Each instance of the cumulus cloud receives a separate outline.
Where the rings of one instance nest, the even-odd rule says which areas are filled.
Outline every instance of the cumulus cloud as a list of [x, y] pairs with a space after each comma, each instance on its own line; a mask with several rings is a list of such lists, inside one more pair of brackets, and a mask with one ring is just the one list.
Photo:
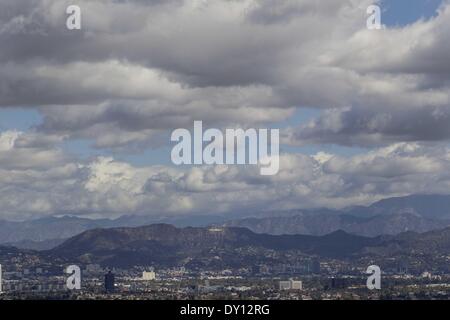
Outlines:
[[[187, 168], [158, 165], [137, 167], [110, 157], [99, 157], [88, 160], [54, 161], [51, 166], [44, 166], [40, 157], [31, 157], [29, 162], [5, 168], [4, 161], [10, 157], [12, 145], [11, 140], [17, 139], [17, 134], [3, 133], [1, 138], [0, 200], [3, 210], [3, 218], [17, 219], [62, 214], [72, 214], [99, 217], [115, 217], [126, 214], [157, 216], [192, 214], [220, 214], [301, 208], [311, 208], [321, 206], [340, 208], [357, 204], [367, 204], [386, 197], [425, 192], [445, 193], [450, 185], [450, 149], [414, 143], [401, 143], [373, 150], [365, 154], [345, 157], [329, 153], [319, 153], [315, 155], [282, 154], [279, 174], [274, 176], [260, 176], [258, 168], [251, 166], [200, 166]], [[40, 151], [34, 150], [35, 154], [44, 152], [45, 148], [41, 147]]]
[[[366, 29], [366, 9], [374, 0], [333, 0], [320, 2], [309, 0], [168, 0], [77, 0], [82, 10], [82, 30], [70, 31], [65, 28], [66, 8], [73, 2], [65, 0], [3, 0], [0, 7], [0, 108], [32, 108], [42, 114], [42, 122], [26, 132], [8, 131], [0, 133], [1, 203], [7, 215], [44, 215], [68, 212], [79, 214], [117, 215], [126, 213], [171, 214], [198, 212], [270, 209], [323, 206], [337, 207], [371, 202], [387, 196], [447, 190], [448, 152], [444, 144], [449, 141], [450, 87], [449, 69], [450, 45], [447, 31], [450, 26], [450, 3], [446, 0], [435, 17], [404, 26], [375, 31]], [[62, 151], [60, 142], [86, 138], [98, 149], [111, 149], [118, 153], [169, 144], [168, 132], [179, 127], [190, 128], [196, 119], [211, 127], [268, 127], [292, 118], [297, 110], [305, 107], [319, 109], [321, 115], [305, 124], [293, 124], [291, 128], [282, 129], [283, 143], [288, 145], [333, 144], [371, 148], [366, 154], [350, 157], [339, 156], [325, 150], [315, 155], [283, 154], [278, 176], [262, 178], [254, 167], [196, 167], [183, 170], [166, 166], [136, 167], [109, 157], [81, 160]]]
[[289, 128], [284, 133], [285, 142], [295, 145], [316, 144], [333, 144], [368, 147], [376, 145], [386, 145], [402, 141], [420, 141], [427, 142], [450, 140], [450, 107], [446, 105], [426, 105], [417, 107], [411, 106], [397, 109], [386, 108], [382, 106], [375, 108], [355, 107], [351, 108], [335, 109], [326, 110], [317, 118], [295, 128]]
[[[449, 56], [446, 29], [449, 22], [449, 6], [443, 6], [436, 18], [401, 28], [373, 32], [365, 29], [365, 9], [372, 1], [331, 1], [321, 4], [308, 0], [296, 1], [156, 1], [79, 1], [83, 14], [83, 29], [77, 33], [64, 29], [65, 9], [71, 1], [6, 1], [7, 8], [0, 18], [2, 23], [0, 61], [4, 62], [0, 71], [1, 105], [89, 105], [93, 114], [100, 112], [105, 103], [121, 104], [122, 114], [135, 111], [119, 101], [128, 100], [142, 106], [155, 119], [161, 117], [160, 110], [176, 109], [178, 113], [193, 107], [217, 121], [234, 121], [223, 114], [246, 108], [238, 115], [242, 122], [254, 123], [254, 110], [258, 110], [258, 121], [268, 121], [278, 109], [282, 119], [290, 116], [283, 109], [303, 106], [323, 108], [366, 107], [407, 108], [411, 106], [448, 106], [448, 81], [443, 81]], [[180, 116], [165, 116], [177, 123]], [[214, 116], [210, 109], [225, 111]], [[152, 129], [154, 125], [150, 122], [143, 130]], [[26, 28], [30, 25], [41, 27]]]
[[[200, 119], [216, 124], [240, 124], [253, 125], [287, 119], [296, 107], [326, 108], [323, 117], [290, 133], [291, 143], [327, 143], [348, 144], [449, 139], [445, 127], [449, 104], [448, 58], [450, 54], [446, 30], [449, 26], [450, 5], [443, 5], [435, 18], [419, 21], [411, 25], [374, 32], [365, 28], [365, 10], [372, 1], [329, 1], [322, 3], [308, 0], [188, 1], [79, 1], [83, 16], [83, 29], [74, 33], [65, 29], [65, 9], [71, 1], [28, 1], [5, 1], [0, 20], [2, 49], [0, 53], [0, 106], [39, 106], [46, 117], [43, 130], [58, 132], [95, 139], [97, 147], [109, 147], [149, 143], [159, 131], [186, 125]], [[427, 124], [416, 125], [415, 121], [425, 115]], [[430, 125], [435, 128], [432, 133], [425, 129]], [[66, 111], [56, 111], [60, 106]], [[78, 108], [83, 118], [77, 115]]]
[[55, 142], [59, 140], [59, 138], [37, 135], [39, 134], [28, 134], [16, 131], [8, 131], [0, 133], [0, 166], [4, 169], [16, 170], [14, 169], [40, 168], [44, 169], [49, 168], [55, 165], [59, 165], [65, 162], [68, 158], [63, 151], [53, 146]]

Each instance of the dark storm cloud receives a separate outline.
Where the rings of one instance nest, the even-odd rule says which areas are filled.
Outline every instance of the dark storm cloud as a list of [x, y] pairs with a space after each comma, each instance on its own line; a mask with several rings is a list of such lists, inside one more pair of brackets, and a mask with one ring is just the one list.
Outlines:
[[[0, 61], [4, 62], [0, 70], [0, 106], [92, 105], [94, 119], [98, 111], [107, 110], [99, 105], [116, 100], [141, 100], [150, 105], [156, 103], [165, 106], [173, 106], [181, 110], [194, 101], [208, 106], [217, 105], [216, 98], [226, 99], [227, 90], [238, 87], [247, 99], [223, 101], [223, 108], [234, 110], [244, 104], [251, 109], [257, 108], [263, 113], [274, 108], [308, 107], [329, 108], [382, 105], [402, 109], [415, 101], [431, 94], [444, 96], [448, 91], [448, 83], [437, 81], [436, 76], [445, 77], [444, 67], [448, 53], [448, 41], [443, 41], [447, 34], [442, 31], [448, 23], [448, 10], [443, 9], [436, 19], [399, 29], [376, 32], [365, 30], [365, 3], [351, 0], [320, 3], [309, 1], [166, 1], [81, 1], [83, 27], [81, 31], [72, 32], [65, 28], [65, 9], [70, 1], [41, 1], [7, 2], [8, 14], [2, 14]], [[157, 95], [152, 86], [179, 86], [178, 91]], [[267, 102], [262, 102], [250, 93], [258, 85], [266, 92]], [[191, 94], [188, 90], [197, 90], [195, 99], [179, 99], [175, 101], [170, 97]], [[122, 127], [129, 127], [134, 111], [128, 116], [121, 114], [125, 122]], [[222, 94], [211, 95], [209, 87], [223, 88]], [[252, 115], [248, 114], [243, 120], [252, 123]], [[411, 49], [411, 39], [419, 38]], [[416, 78], [401, 78], [413, 73]], [[143, 128], [137, 122], [135, 128]]]
[[294, 144], [337, 144], [351, 146], [367, 146], [385, 145], [399, 141], [446, 141], [450, 139], [450, 107], [446, 106], [437, 107], [433, 106], [419, 108], [407, 108], [400, 110], [389, 110], [381, 107], [377, 109], [353, 108], [346, 110], [330, 110], [324, 113], [318, 118], [302, 126], [291, 131], [290, 142]]
[[[70, 31], [65, 28], [65, 10], [71, 1], [10, 0], [2, 2], [0, 13], [0, 106], [16, 106], [39, 107], [46, 117], [40, 128], [43, 132], [77, 136], [83, 131], [90, 138], [109, 140], [113, 134], [123, 136], [120, 144], [145, 140], [153, 130], [162, 130], [188, 124], [197, 116], [206, 117], [211, 124], [239, 123], [249, 125], [286, 119], [296, 106], [329, 109], [323, 116], [339, 122], [339, 129], [327, 127], [331, 121], [321, 118], [291, 134], [294, 143], [327, 142], [342, 144], [386, 143], [399, 141], [448, 139], [445, 116], [449, 101], [448, 58], [450, 54], [448, 36], [450, 6], [443, 6], [437, 17], [404, 27], [373, 32], [365, 29], [365, 10], [371, 1], [336, 0], [323, 2], [305, 0], [223, 1], [115, 1], [99, 0], [78, 2], [82, 9], [82, 31]], [[431, 113], [437, 108], [443, 116], [437, 117]]]

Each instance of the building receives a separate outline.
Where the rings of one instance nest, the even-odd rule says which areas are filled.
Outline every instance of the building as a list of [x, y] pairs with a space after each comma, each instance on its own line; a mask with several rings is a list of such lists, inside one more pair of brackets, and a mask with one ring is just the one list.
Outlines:
[[302, 281], [296, 281], [292, 279], [291, 279], [287, 281], [280, 281], [279, 283], [279, 287], [280, 291], [289, 290], [302, 290]]
[[86, 272], [89, 274], [100, 274], [104, 272], [104, 269], [98, 264], [88, 264], [86, 267]]
[[209, 280], [207, 279], [206, 279], [203, 286], [201, 285], [198, 286], [198, 288], [199, 292], [204, 293], [211, 293], [219, 291], [223, 289], [223, 287], [221, 286], [213, 286], [211, 285]]
[[290, 288], [291, 285], [290, 281], [280, 281], [279, 284], [279, 290], [281, 291], [286, 290], [290, 290], [291, 286]]
[[302, 281], [297, 281], [291, 280], [291, 290], [300, 290], [304, 289], [302, 287]]
[[0, 295], [3, 291], [2, 290], [2, 266], [0, 263]]
[[110, 293], [114, 292], [115, 288], [115, 276], [110, 270], [105, 276], [105, 287], [106, 293]]
[[400, 261], [397, 266], [397, 270], [396, 270], [398, 274], [405, 275], [409, 273], [409, 266], [408, 262], [404, 261]]
[[311, 273], [315, 274], [319, 274], [321, 273], [321, 269], [320, 260], [316, 259], [313, 259], [311, 262], [311, 270], [310, 268]]
[[147, 281], [151, 281], [156, 279], [156, 273], [153, 271], [148, 272], [144, 271], [142, 275], [142, 280]]
[[343, 278], [333, 278], [335, 277], [331, 278], [329, 284], [329, 288], [334, 289], [344, 289], [348, 287], [347, 279]]

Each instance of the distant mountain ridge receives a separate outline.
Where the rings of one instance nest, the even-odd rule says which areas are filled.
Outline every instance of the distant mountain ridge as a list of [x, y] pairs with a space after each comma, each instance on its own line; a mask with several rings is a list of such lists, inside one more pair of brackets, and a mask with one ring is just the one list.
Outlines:
[[[216, 259], [213, 257], [227, 257], [232, 264], [236, 259], [244, 259], [248, 258], [245, 254], [240, 258], [238, 252], [243, 252], [248, 248], [251, 252], [259, 249], [265, 251], [280, 251], [297, 250], [307, 254], [315, 254], [328, 257], [343, 257], [351, 255], [361, 250], [365, 247], [379, 244], [379, 239], [356, 236], [340, 231], [321, 237], [302, 235], [290, 235], [278, 236], [253, 233], [249, 230], [244, 228], [177, 228], [170, 225], [159, 224], [141, 227], [131, 228], [96, 229], [87, 231], [68, 240], [59, 246], [47, 252], [57, 257], [61, 256], [86, 263], [98, 263], [111, 266], [155, 265], [159, 264], [176, 265], [188, 260]], [[225, 259], [221, 259], [224, 264], [230, 263]]]
[[450, 220], [433, 220], [424, 218], [414, 213], [393, 213], [389, 215], [381, 215], [365, 217], [359, 217], [348, 214], [334, 215], [306, 212], [294, 216], [286, 217], [250, 218], [234, 220], [221, 224], [224, 226], [247, 228], [257, 233], [263, 233], [277, 235], [287, 234], [324, 235], [340, 230], [353, 234], [371, 237], [382, 235], [395, 235], [400, 233], [409, 231], [422, 232], [439, 229], [450, 225]]
[[177, 228], [170, 225], [159, 224], [141, 227], [129, 228], [96, 229], [90, 230], [69, 239], [54, 249], [43, 251], [26, 250], [0, 245], [0, 260], [6, 264], [29, 261], [45, 265], [77, 264], [82, 265], [93, 263], [109, 268], [117, 267], [121, 268], [148, 267], [162, 268], [185, 267], [190, 270], [211, 270], [242, 269], [253, 270], [259, 266], [307, 266], [316, 261], [335, 259], [365, 266], [375, 263], [385, 270], [396, 270], [399, 266], [406, 267], [415, 274], [420, 274], [426, 270], [437, 274], [450, 272], [448, 257], [450, 253], [450, 228], [421, 233], [407, 232], [394, 236], [382, 236], [371, 238], [352, 235], [341, 230], [324, 236], [286, 235], [280, 236], [254, 233], [244, 228]]
[[411, 196], [389, 198], [381, 200], [367, 207], [357, 207], [346, 209], [347, 213], [357, 216], [365, 216], [388, 215], [395, 213], [402, 213], [406, 212], [410, 213], [414, 213], [426, 219], [445, 220], [450, 220], [450, 195], [409, 195]]
[[61, 244], [68, 239], [50, 239], [48, 240], [38, 241], [26, 240], [22, 240], [18, 242], [4, 243], [3, 246], [15, 247], [21, 249], [35, 250], [40, 251], [45, 250], [49, 250]]
[[0, 244], [5, 244], [17, 246], [21, 248], [26, 248], [35, 249], [41, 248], [46, 249], [52, 242], [57, 243], [88, 230], [99, 228], [132, 227], [152, 224], [157, 223], [172, 223], [178, 226], [199, 225], [203, 225], [226, 220], [221, 217], [204, 216], [172, 217], [123, 216], [116, 219], [91, 219], [78, 217], [64, 216], [62, 217], [51, 217], [34, 220], [20, 222], [16, 222], [0, 220]]
[[112, 224], [112, 220], [104, 219], [95, 220], [76, 217], [51, 217], [47, 218], [20, 222], [0, 221], [0, 243], [12, 243], [27, 240], [38, 242], [53, 239], [65, 239], [89, 229], [104, 227], [107, 227]]
[[341, 259], [358, 259], [366, 257], [373, 259], [382, 259], [394, 257], [419, 257], [426, 262], [439, 257], [443, 259], [450, 254], [450, 228], [424, 233], [407, 232], [396, 236], [383, 236], [371, 238], [352, 235], [340, 230], [324, 236], [292, 235], [278, 235], [257, 234], [245, 228], [177, 228], [170, 225], [159, 224], [141, 227], [131, 228], [98, 229], [87, 231], [68, 240], [59, 246], [43, 253], [46, 255], [82, 263], [96, 263], [111, 267], [130, 267], [139, 265], [205, 267], [218, 266], [222, 268], [247, 266], [262, 263], [284, 263], [289, 257], [312, 256]]
[[411, 196], [385, 199], [377, 202], [367, 207], [353, 207], [338, 211], [331, 211], [327, 209], [303, 210], [292, 210], [290, 216], [252, 217], [232, 220], [225, 222], [223, 226], [245, 227], [257, 233], [280, 234], [298, 234], [323, 235], [338, 230], [343, 230], [353, 234], [371, 237], [381, 235], [395, 235], [406, 231], [425, 232], [442, 228], [450, 225], [450, 195], [413, 195]]
[[168, 223], [179, 227], [217, 225], [244, 227], [248, 228], [258, 233], [324, 235], [338, 230], [342, 230], [359, 235], [374, 236], [385, 234], [392, 235], [407, 231], [424, 232], [444, 227], [450, 224], [450, 195], [415, 195], [411, 196], [381, 200], [367, 207], [354, 207], [341, 210], [320, 209], [275, 211], [251, 213], [234, 213], [226, 218], [222, 216], [202, 215], [171, 217], [137, 216], [123, 216], [117, 219], [91, 219], [76, 217], [53, 217], [21, 222], [0, 221], [0, 244], [8, 244], [26, 248], [47, 249], [52, 245], [88, 230], [99, 228], [132, 227], [160, 223]]

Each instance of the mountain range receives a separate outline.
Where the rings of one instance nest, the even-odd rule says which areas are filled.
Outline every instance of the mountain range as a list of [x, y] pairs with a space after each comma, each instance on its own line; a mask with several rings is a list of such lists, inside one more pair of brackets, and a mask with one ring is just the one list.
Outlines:
[[352, 235], [341, 231], [320, 237], [301, 235], [288, 235], [278, 236], [253, 233], [249, 230], [244, 228], [177, 228], [170, 225], [159, 224], [134, 228], [97, 229], [87, 231], [66, 241], [49, 252], [56, 256], [62, 256], [86, 263], [98, 263], [115, 266], [148, 265], [155, 265], [163, 263], [175, 265], [187, 260], [205, 259], [209, 257], [227, 257], [226, 261], [234, 261], [233, 255], [238, 256], [239, 249], [258, 248], [277, 251], [298, 250], [306, 254], [315, 254], [328, 257], [342, 257], [347, 256], [365, 247], [376, 244], [380, 240]]
[[133, 216], [123, 216], [116, 219], [93, 219], [71, 216], [64, 216], [60, 217], [51, 217], [19, 222], [0, 220], [0, 244], [19, 247], [20, 248], [42, 250], [49, 249], [69, 238], [88, 230], [99, 228], [130, 227], [146, 225], [158, 223], [169, 223], [180, 227], [192, 225], [196, 226], [201, 225], [206, 225], [217, 222], [223, 222], [225, 219], [219, 216], [198, 216], [176, 217]]
[[244, 228], [177, 228], [170, 225], [159, 224], [142, 227], [130, 228], [97, 229], [87, 231], [70, 239], [53, 249], [41, 253], [50, 257], [63, 258], [78, 263], [96, 263], [110, 267], [131, 267], [136, 265], [165, 267], [170, 266], [185, 266], [190, 268], [231, 267], [242, 267], [265, 263], [270, 264], [285, 263], [291, 259], [303, 256], [343, 259], [357, 259], [367, 257], [381, 261], [385, 258], [391, 261], [393, 257], [405, 257], [413, 259], [421, 259], [428, 263], [440, 257], [446, 257], [450, 252], [450, 228], [423, 233], [406, 232], [396, 236], [363, 237], [349, 234], [343, 231], [337, 231], [324, 236], [292, 235], [276, 235], [258, 234]]
[[411, 196], [381, 200], [367, 207], [358, 206], [339, 210], [322, 209], [302, 210], [289, 210], [249, 213], [233, 213], [226, 216], [203, 215], [172, 217], [138, 216], [125, 215], [117, 219], [91, 219], [79, 217], [52, 217], [20, 222], [0, 221], [0, 243], [28, 249], [47, 250], [61, 243], [67, 239], [88, 230], [99, 228], [133, 227], [159, 223], [165, 223], [174, 225], [178, 227], [215, 225], [230, 227], [245, 227], [257, 233], [263, 233], [277, 235], [287, 234], [324, 235], [340, 230], [357, 235], [372, 237], [380, 235], [394, 235], [407, 231], [424, 232], [450, 226], [450, 195], [414, 195]]
[[428, 219], [421, 216], [416, 213], [406, 212], [398, 212], [387, 215], [365, 216], [356, 216], [348, 213], [338, 214], [331, 214], [319, 212], [299, 212], [292, 216], [256, 218], [247, 218], [228, 221], [221, 226], [244, 227], [258, 233], [263, 233], [277, 235], [288, 234], [325, 235], [338, 230], [342, 230], [352, 234], [373, 237], [381, 235], [395, 235], [406, 231], [424, 232], [441, 228], [445, 226], [450, 226], [450, 220], [444, 220]]
[[354, 207], [346, 210], [348, 213], [357, 216], [365, 216], [388, 215], [393, 214], [391, 213], [405, 212], [415, 213], [420, 216], [427, 219], [446, 220], [450, 220], [450, 195], [409, 195], [411, 196], [389, 198], [381, 200], [367, 207]]
[[374, 263], [386, 270], [395, 270], [400, 266], [408, 266], [409, 270], [417, 274], [426, 271], [437, 273], [450, 271], [448, 260], [450, 253], [450, 228], [421, 233], [407, 232], [394, 236], [363, 237], [339, 231], [323, 236], [297, 235], [278, 235], [258, 234], [244, 228], [193, 227], [179, 228], [165, 224], [156, 224], [143, 227], [96, 229], [86, 231], [65, 241], [53, 249], [42, 251], [20, 249], [13, 247], [0, 246], [0, 259], [5, 266], [21, 264], [27, 264], [53, 266], [54, 271], [59, 269], [61, 265], [73, 264], [84, 265], [94, 263], [107, 268], [119, 267], [128, 269], [136, 266], [162, 268], [185, 267], [191, 270], [217, 270], [249, 268], [261, 266], [306, 266], [314, 261], [345, 261], [355, 266], [366, 266]]

